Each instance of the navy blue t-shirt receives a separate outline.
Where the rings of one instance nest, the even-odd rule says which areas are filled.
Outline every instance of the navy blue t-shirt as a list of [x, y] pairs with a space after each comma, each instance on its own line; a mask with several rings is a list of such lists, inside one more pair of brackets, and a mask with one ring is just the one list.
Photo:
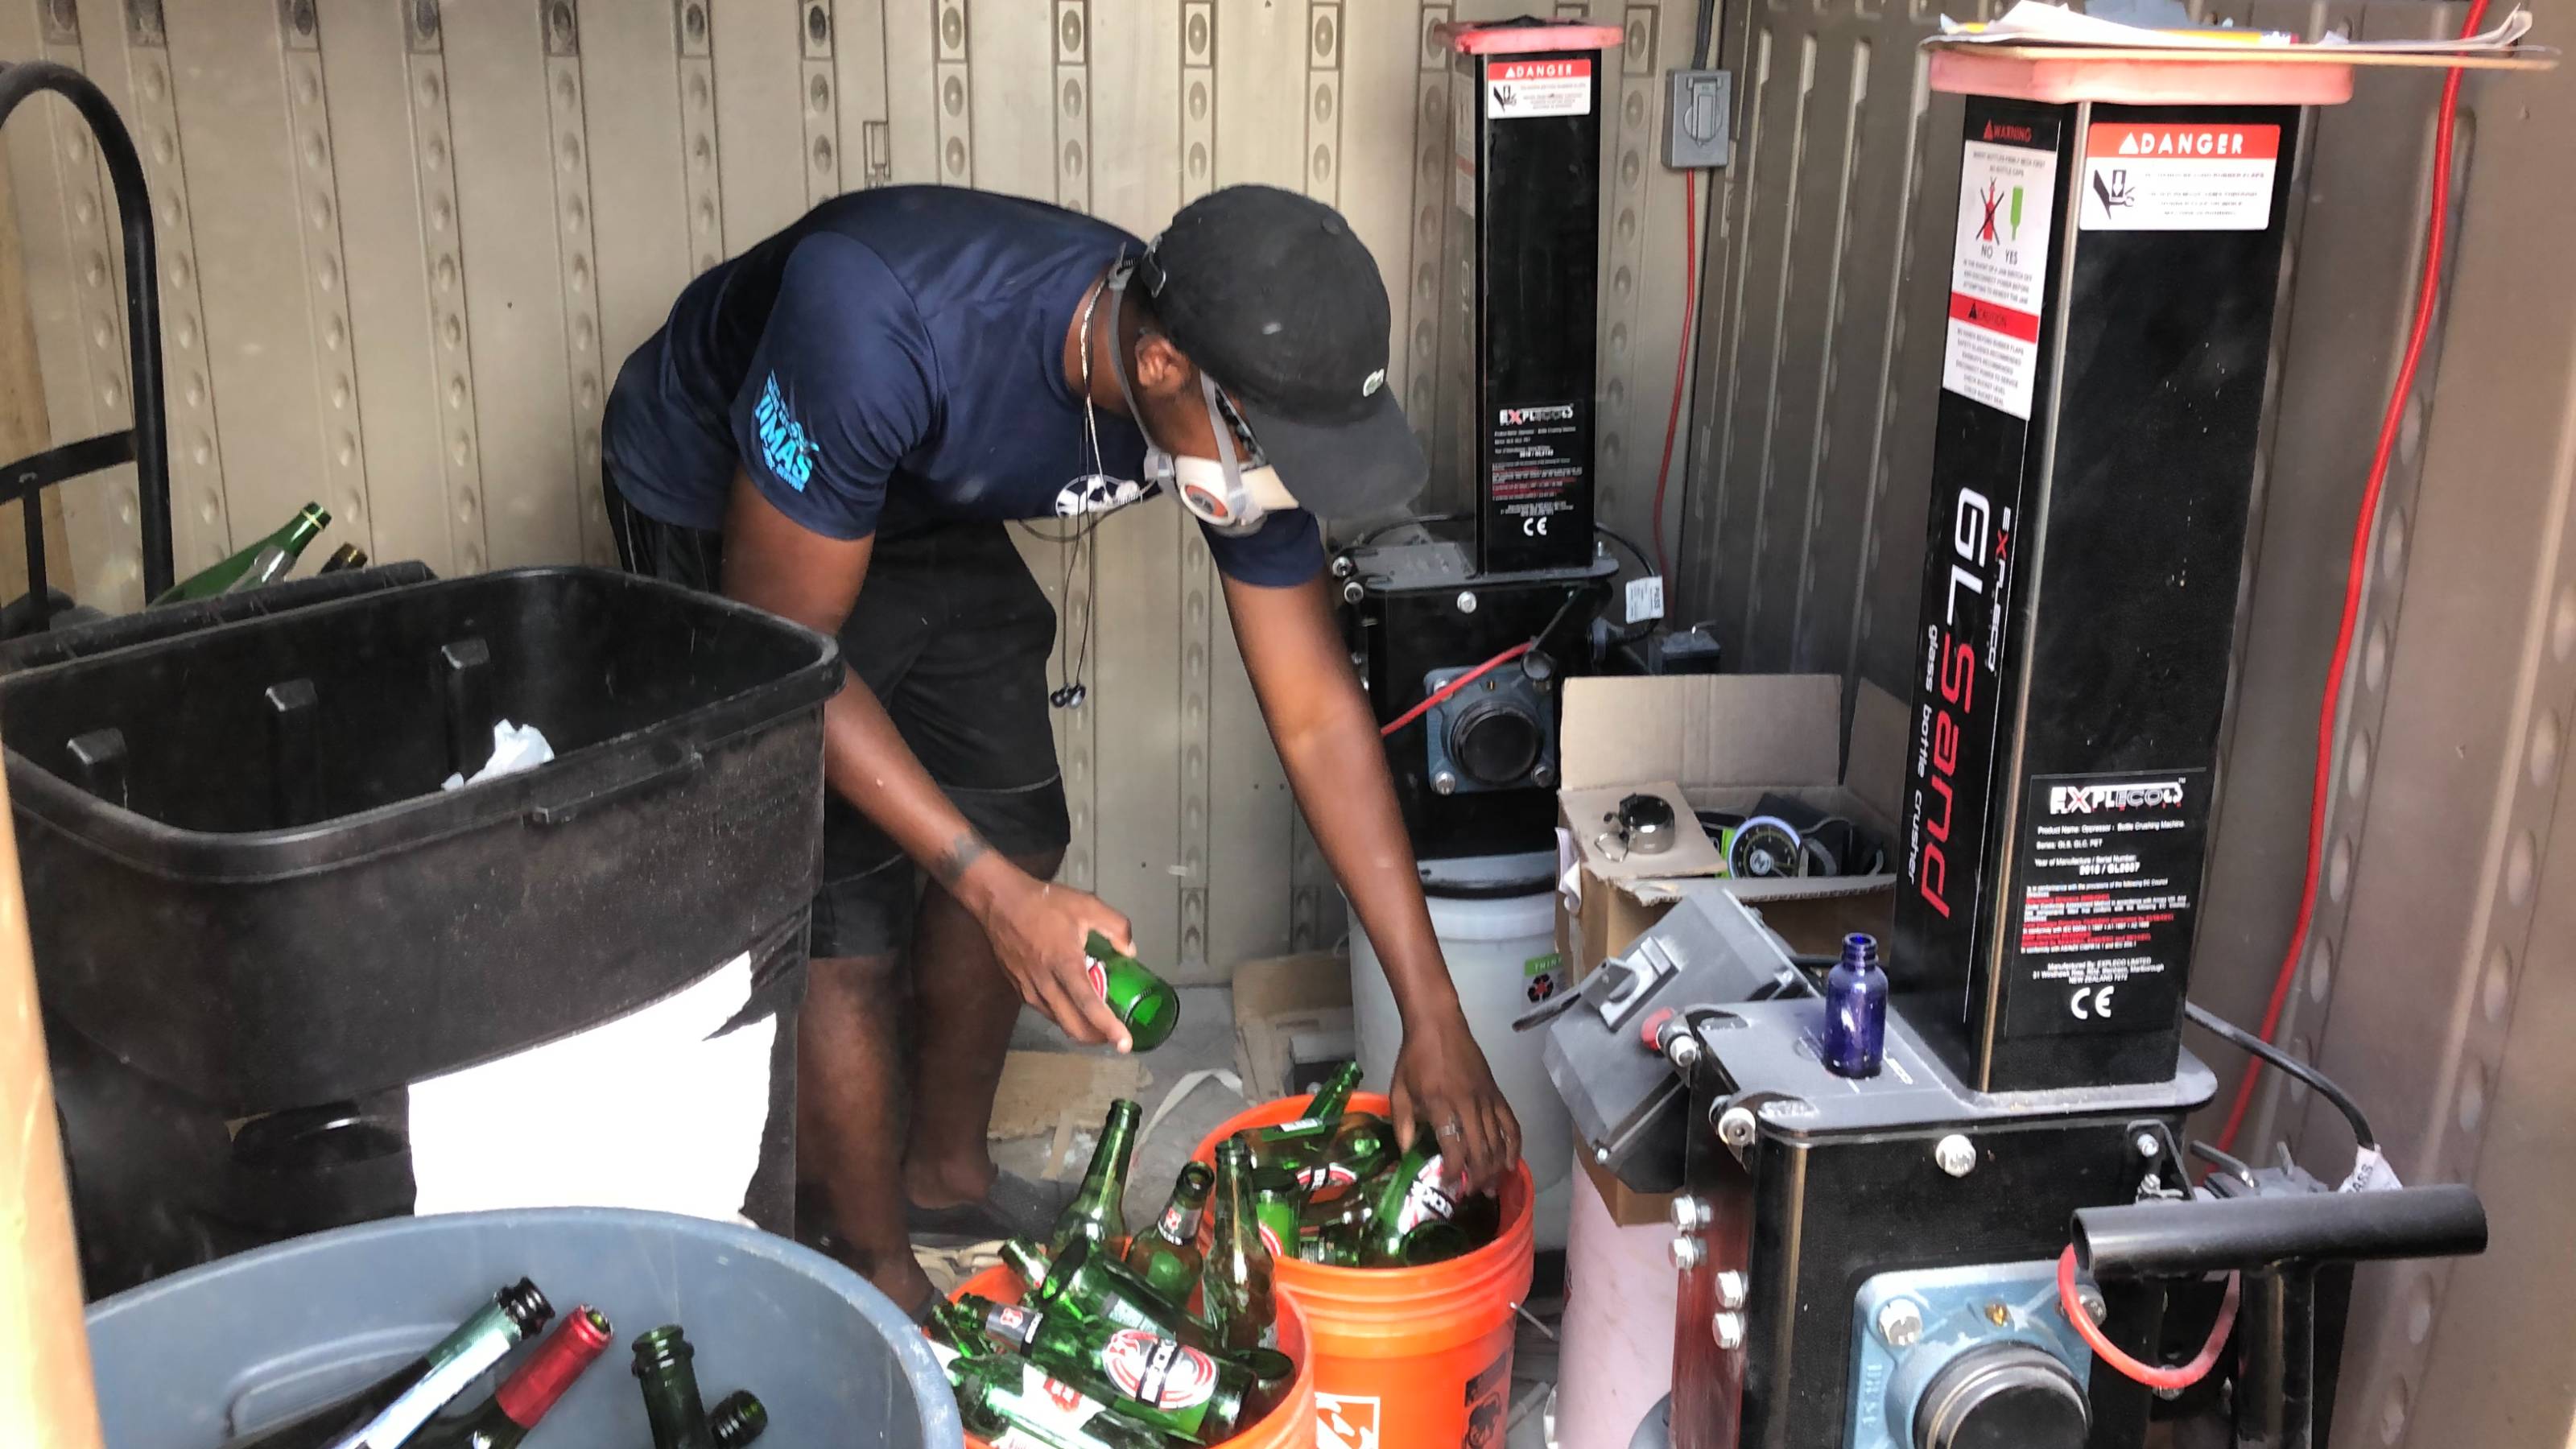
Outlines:
[[[1093, 471], [1080, 404], [1063, 376], [1064, 341], [1087, 287], [1118, 255], [1142, 244], [1114, 226], [1039, 202], [955, 188], [899, 187], [854, 192], [824, 203], [792, 226], [697, 278], [682, 292], [667, 323], [627, 361], [612, 392], [603, 436], [613, 478], [631, 506], [662, 522], [717, 531], [737, 462], [770, 502], [802, 526], [834, 539], [902, 536], [943, 521], [1075, 517], [1137, 502], [1139, 491], [1082, 486]], [[1320, 570], [1324, 552], [1312, 517], [1294, 510], [1241, 537], [1207, 533], [1215, 562], [1228, 576], [1264, 586], [1302, 583]], [[1141, 476], [1144, 440], [1131, 422], [1103, 410], [1097, 418], [1103, 471], [1115, 480]], [[1093, 325], [1109, 325], [1105, 297]]]

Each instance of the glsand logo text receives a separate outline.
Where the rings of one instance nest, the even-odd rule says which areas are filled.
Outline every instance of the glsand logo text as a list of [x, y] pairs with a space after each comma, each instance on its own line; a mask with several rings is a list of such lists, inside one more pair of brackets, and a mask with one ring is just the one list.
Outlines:
[[2103, 810], [2119, 811], [2158, 806], [2180, 806], [2185, 800], [2184, 781], [2174, 780], [2079, 786], [2056, 786], [2051, 789], [2049, 807], [2051, 815], [2088, 814]]

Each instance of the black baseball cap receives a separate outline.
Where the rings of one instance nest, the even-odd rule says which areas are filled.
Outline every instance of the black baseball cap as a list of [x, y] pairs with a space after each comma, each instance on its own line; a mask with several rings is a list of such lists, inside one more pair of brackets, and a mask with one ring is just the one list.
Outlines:
[[1411, 499], [1428, 479], [1427, 461], [1387, 382], [1391, 307], [1375, 261], [1337, 210], [1307, 197], [1271, 186], [1239, 185], [1216, 190], [1184, 207], [1140, 259], [1136, 278], [1165, 334], [1236, 401], [1254, 439], [1299, 504], [1322, 517], [1348, 518], [1386, 511]]

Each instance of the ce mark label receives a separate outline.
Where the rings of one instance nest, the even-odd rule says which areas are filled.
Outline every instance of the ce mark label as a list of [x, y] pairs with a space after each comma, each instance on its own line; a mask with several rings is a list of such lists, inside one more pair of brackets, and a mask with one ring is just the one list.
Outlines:
[[2077, 988], [2069, 1000], [2069, 1010], [2076, 1019], [2085, 1021], [2109, 1020], [2113, 1013], [2113, 993], [2119, 988], [2115, 984]]
[[1535, 515], [1523, 518], [1522, 531], [1525, 537], [1544, 537], [1549, 535], [1549, 515]]

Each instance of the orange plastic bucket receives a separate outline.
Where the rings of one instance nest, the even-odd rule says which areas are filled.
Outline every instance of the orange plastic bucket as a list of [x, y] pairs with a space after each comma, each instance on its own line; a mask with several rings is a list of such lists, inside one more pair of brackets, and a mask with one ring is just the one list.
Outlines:
[[[1516, 1313], [1531, 1285], [1534, 1258], [1533, 1183], [1524, 1163], [1499, 1191], [1502, 1227], [1495, 1241], [1461, 1258], [1419, 1268], [1351, 1269], [1280, 1257], [1274, 1264], [1279, 1297], [1303, 1310], [1312, 1343], [1315, 1449], [1501, 1449], [1507, 1423]], [[1295, 1096], [1255, 1107], [1226, 1122], [1197, 1146], [1195, 1160], [1212, 1163], [1216, 1144], [1239, 1130], [1298, 1119], [1311, 1099]], [[1382, 1094], [1356, 1094], [1351, 1110], [1390, 1114], [1392, 1104]]]
[[[1315, 1422], [1315, 1393], [1310, 1328], [1298, 1306], [1283, 1295], [1278, 1301], [1278, 1347], [1293, 1360], [1297, 1369], [1286, 1391], [1263, 1416], [1221, 1443], [1228, 1449], [1308, 1449], [1316, 1442], [1310, 1426]], [[1003, 1303], [1018, 1303], [1022, 1293], [1021, 1281], [1009, 1267], [994, 1267], [974, 1276], [958, 1288], [958, 1294], [975, 1294]], [[969, 1449], [990, 1449], [986, 1442], [970, 1434], [964, 1440]]]

